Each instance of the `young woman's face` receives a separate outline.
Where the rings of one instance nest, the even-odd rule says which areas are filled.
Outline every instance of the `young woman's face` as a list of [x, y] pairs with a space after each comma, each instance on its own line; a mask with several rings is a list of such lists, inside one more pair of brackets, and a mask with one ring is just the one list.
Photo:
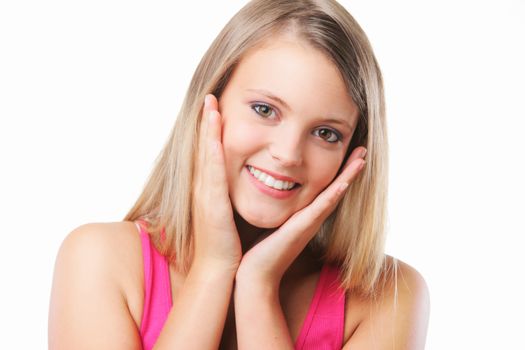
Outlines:
[[[274, 228], [280, 226], [292, 215], [312, 202], [319, 193], [331, 183], [341, 165], [357, 122], [358, 110], [348, 93], [338, 70], [322, 53], [291, 37], [275, 37], [265, 45], [246, 54], [234, 72], [219, 101], [219, 110], [223, 118], [223, 129], [222, 140], [224, 149], [229, 192], [233, 207], [248, 223], [261, 228]], [[293, 189], [282, 188], [294, 185]]]

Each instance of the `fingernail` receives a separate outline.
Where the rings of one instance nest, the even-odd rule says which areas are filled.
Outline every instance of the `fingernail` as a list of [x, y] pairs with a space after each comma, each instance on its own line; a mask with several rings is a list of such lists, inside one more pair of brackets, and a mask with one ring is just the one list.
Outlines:
[[205, 100], [204, 102], [205, 108], [208, 108], [210, 103], [210, 96], [208, 95], [205, 96]]
[[366, 148], [362, 148], [359, 155], [361, 157], [359, 158], [363, 158], [365, 157], [367, 153], [367, 149]]

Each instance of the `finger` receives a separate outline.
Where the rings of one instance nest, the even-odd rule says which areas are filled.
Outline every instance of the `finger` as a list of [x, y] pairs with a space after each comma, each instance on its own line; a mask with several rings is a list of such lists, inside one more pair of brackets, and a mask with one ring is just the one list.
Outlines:
[[216, 107], [215, 98], [212, 94], [207, 94], [205, 97], [205, 101], [203, 111], [201, 123], [201, 129], [199, 146], [202, 151], [200, 154], [202, 158], [201, 166], [205, 167], [209, 160], [210, 156], [209, 133], [210, 124], [210, 120], [211, 114]]
[[207, 102], [208, 95], [206, 95], [200, 117], [200, 122], [198, 138], [197, 143], [198, 147], [197, 152], [197, 156], [196, 175], [198, 176], [202, 170], [202, 168], [205, 163], [206, 141], [207, 126], [208, 124], [207, 120], [208, 110], [208, 100]]
[[326, 218], [333, 212], [349, 185], [357, 176], [363, 168], [365, 161], [356, 154], [353, 159], [338, 177], [306, 207], [296, 213], [281, 227], [287, 232], [288, 239], [295, 242], [300, 245], [305, 245], [310, 241]]
[[350, 157], [351, 160], [353, 160], [357, 158], [360, 158], [365, 159], [367, 153], [367, 149], [363, 146], [361, 146], [354, 149]]
[[361, 146], [354, 149], [349, 157], [346, 162], [344, 168], [343, 166], [343, 170], [348, 167], [351, 163], [358, 159], [365, 159], [366, 153], [367, 153], [367, 149], [365, 147]]
[[213, 111], [217, 109], [218, 104], [215, 98], [212, 94], [206, 94], [204, 104], [202, 111], [200, 124], [198, 145], [197, 164], [197, 177], [204, 171], [206, 167], [209, 162], [210, 157], [210, 152], [213, 148], [210, 147], [209, 134], [210, 119], [210, 115]]
[[228, 194], [227, 180], [225, 167], [223, 147], [221, 142], [222, 128], [222, 117], [218, 110], [218, 102], [214, 95], [209, 95], [209, 114], [208, 118], [207, 141], [208, 157], [206, 165], [207, 169], [206, 170], [208, 181], [207, 183], [210, 184], [210, 192], [215, 199], [222, 198], [222, 197], [227, 198]]
[[310, 215], [323, 219], [328, 216], [338, 203], [348, 187], [355, 179], [364, 168], [366, 161], [359, 156], [363, 153], [361, 152], [355, 152], [357, 155], [352, 154], [354, 157], [345, 168], [329, 186], [324, 191], [319, 194], [309, 207], [311, 211]]
[[351, 183], [363, 169], [366, 162], [363, 158], [366, 156], [366, 148], [362, 147], [357, 147], [352, 153], [347, 161], [343, 170], [330, 185], [317, 196], [312, 203], [296, 214], [305, 218], [302, 220], [297, 220], [303, 224], [303, 230], [309, 226], [309, 223], [316, 222], [323, 222], [335, 208], [348, 187]]
[[279, 258], [274, 261], [274, 265], [281, 266], [288, 266], [295, 259], [311, 240], [318, 231], [324, 221], [333, 211], [342, 197], [350, 182], [353, 181], [362, 169], [365, 162], [363, 158], [366, 154], [366, 150], [363, 146], [352, 152], [344, 170], [337, 178], [306, 207], [300, 210], [293, 215], [276, 231], [265, 238], [261, 244], [271, 251], [271, 254]]
[[357, 165], [358, 170], [362, 170], [366, 162], [365, 157], [368, 150], [364, 147], [356, 147], [351, 154], [347, 160], [344, 166], [336, 178], [333, 182], [345, 182], [350, 184], [354, 169]]
[[207, 97], [207, 112], [208, 114], [206, 118], [207, 125], [206, 136], [207, 147], [209, 151], [208, 154], [213, 158], [215, 154], [221, 140], [220, 136], [221, 130], [221, 116], [218, 110], [218, 102], [215, 96], [210, 93]]

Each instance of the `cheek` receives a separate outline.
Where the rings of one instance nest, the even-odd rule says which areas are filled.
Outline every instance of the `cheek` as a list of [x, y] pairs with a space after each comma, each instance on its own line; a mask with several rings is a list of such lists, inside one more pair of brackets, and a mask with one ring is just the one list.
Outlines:
[[337, 154], [331, 154], [327, 152], [319, 152], [318, 156], [310, 158], [310, 166], [308, 167], [310, 170], [309, 179], [312, 191], [311, 195], [313, 197], [317, 196], [320, 192], [332, 183], [336, 176], [338, 170], [344, 156]]
[[252, 123], [248, 123], [240, 119], [234, 120], [230, 119], [224, 123], [223, 128], [222, 140], [226, 163], [232, 163], [245, 162], [247, 158], [258, 152], [264, 148], [264, 144], [265, 134], [263, 130]]

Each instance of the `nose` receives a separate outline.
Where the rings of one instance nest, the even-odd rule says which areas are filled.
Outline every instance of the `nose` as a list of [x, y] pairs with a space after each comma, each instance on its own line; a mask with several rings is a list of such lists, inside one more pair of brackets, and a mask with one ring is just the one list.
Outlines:
[[303, 161], [302, 147], [303, 148], [301, 136], [297, 131], [294, 133], [289, 130], [285, 133], [276, 133], [274, 139], [269, 148], [269, 151], [273, 159], [275, 159], [282, 167], [292, 167], [301, 165]]

